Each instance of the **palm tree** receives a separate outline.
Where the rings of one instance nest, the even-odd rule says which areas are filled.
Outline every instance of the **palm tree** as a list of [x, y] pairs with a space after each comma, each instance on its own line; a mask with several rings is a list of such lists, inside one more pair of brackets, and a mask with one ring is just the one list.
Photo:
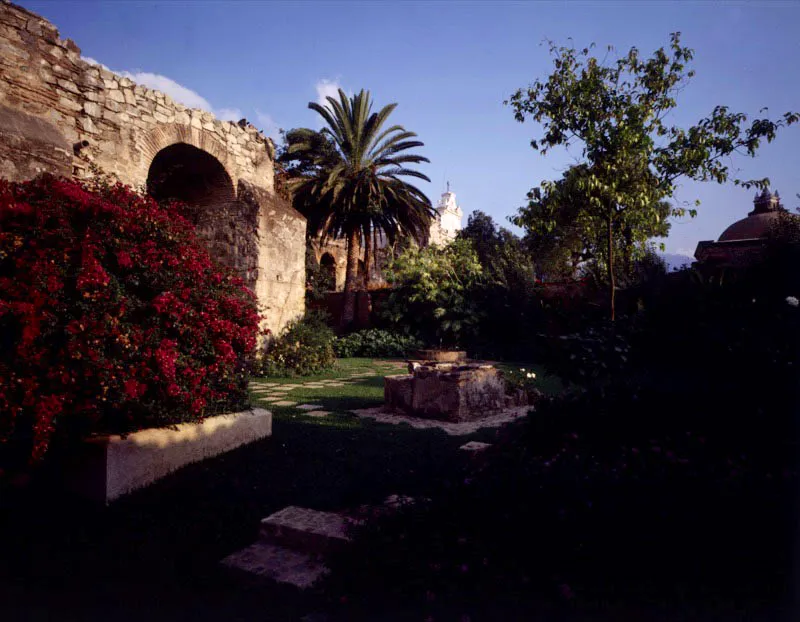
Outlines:
[[413, 177], [429, 181], [429, 177], [407, 166], [430, 161], [423, 156], [407, 153], [409, 149], [423, 146], [414, 133], [397, 124], [383, 130], [385, 122], [397, 104], [389, 104], [377, 112], [373, 112], [369, 92], [363, 90], [349, 99], [340, 88], [338, 100], [328, 96], [326, 107], [312, 101], [308, 107], [320, 114], [327, 125], [319, 133], [309, 129], [292, 130], [286, 134], [287, 147], [281, 157], [283, 162], [297, 162], [296, 173], [287, 183], [295, 207], [308, 217], [309, 234], [323, 238], [345, 239], [347, 246], [347, 262], [342, 320], [344, 327], [354, 320], [359, 251], [362, 243], [369, 244], [374, 231], [382, 231], [390, 244], [400, 237], [410, 236], [421, 242], [434, 213], [430, 201], [421, 190], [402, 178]]

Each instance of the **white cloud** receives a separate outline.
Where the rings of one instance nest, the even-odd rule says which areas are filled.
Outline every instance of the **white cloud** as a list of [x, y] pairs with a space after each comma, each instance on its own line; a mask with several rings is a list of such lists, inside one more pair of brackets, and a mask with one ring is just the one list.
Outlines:
[[231, 121], [236, 122], [243, 118], [243, 115], [241, 110], [237, 108], [220, 108], [214, 112], [216, 117], [221, 120]]
[[341, 87], [337, 78], [333, 80], [324, 78], [316, 83], [315, 87], [317, 95], [317, 103], [323, 106], [327, 106], [328, 103], [326, 98], [330, 96], [338, 100], [338, 91]]

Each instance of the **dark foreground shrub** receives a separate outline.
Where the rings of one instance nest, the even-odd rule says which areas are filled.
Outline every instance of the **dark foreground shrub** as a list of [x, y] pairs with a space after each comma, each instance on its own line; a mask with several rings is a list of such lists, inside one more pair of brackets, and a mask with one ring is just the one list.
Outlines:
[[289, 324], [282, 333], [267, 344], [259, 363], [259, 374], [264, 376], [307, 375], [315, 374], [331, 369], [336, 361], [333, 345], [335, 335], [327, 324], [325, 316], [319, 313], [312, 313]]
[[53, 436], [80, 437], [93, 433], [123, 433], [146, 427], [196, 420], [206, 415], [241, 407], [247, 400], [246, 387], [259, 323], [253, 294], [238, 279], [214, 263], [175, 204], [166, 208], [121, 186], [93, 190], [71, 181], [43, 177], [24, 183], [0, 182], [0, 441], [1, 461], [43, 456]]
[[[793, 534], [792, 503], [798, 485], [790, 438], [777, 436], [781, 425], [770, 426], [775, 436], [744, 434], [759, 423], [759, 412], [736, 412], [735, 395], [716, 404], [742, 420], [730, 434], [717, 415], [703, 416], [710, 402], [690, 407], [664, 393], [644, 395], [585, 394], [565, 401], [545, 402], [525, 422], [507, 429], [482, 466], [457, 481], [443, 482], [430, 498], [395, 515], [373, 521], [357, 536], [353, 548], [333, 562], [327, 588], [334, 599], [353, 608], [411, 608], [416, 619], [460, 619], [452, 614], [482, 619], [530, 619], [504, 616], [495, 607], [513, 602], [514, 613], [535, 612], [543, 601], [669, 603], [678, 608], [713, 599], [778, 602], [789, 590]], [[791, 414], [783, 415], [784, 429], [791, 428]]]
[[337, 356], [342, 358], [353, 357], [373, 357], [396, 358], [409, 356], [413, 351], [422, 348], [422, 342], [414, 337], [382, 329], [366, 329], [336, 339], [333, 346]]

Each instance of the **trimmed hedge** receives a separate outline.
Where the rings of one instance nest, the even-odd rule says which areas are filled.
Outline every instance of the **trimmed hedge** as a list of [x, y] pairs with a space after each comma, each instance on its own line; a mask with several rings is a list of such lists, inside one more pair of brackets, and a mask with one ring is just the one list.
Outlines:
[[411, 336], [380, 329], [366, 329], [336, 339], [333, 346], [337, 356], [345, 358], [352, 357], [400, 358], [408, 356], [411, 352], [422, 347], [422, 342]]

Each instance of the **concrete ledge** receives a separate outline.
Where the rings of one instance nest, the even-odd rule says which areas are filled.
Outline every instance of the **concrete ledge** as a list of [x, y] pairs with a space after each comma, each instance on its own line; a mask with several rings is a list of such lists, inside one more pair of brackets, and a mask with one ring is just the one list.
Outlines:
[[263, 408], [237, 413], [214, 416], [197, 423], [183, 423], [170, 428], [145, 429], [122, 438], [116, 435], [93, 438], [86, 442], [84, 452], [67, 475], [67, 486], [74, 491], [95, 501], [106, 504], [128, 493], [148, 485], [186, 465], [209, 458], [271, 435], [272, 431], [272, 414]]

